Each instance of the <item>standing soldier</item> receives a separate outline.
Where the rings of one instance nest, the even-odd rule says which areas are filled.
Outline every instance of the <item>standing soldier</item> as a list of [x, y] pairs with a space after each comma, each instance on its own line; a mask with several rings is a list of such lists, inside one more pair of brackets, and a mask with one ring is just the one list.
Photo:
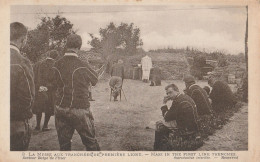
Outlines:
[[111, 78], [109, 84], [112, 89], [113, 89], [113, 93], [114, 101], [118, 101], [117, 98], [118, 95], [121, 90], [124, 77], [124, 71], [123, 60], [119, 59], [117, 64], [113, 65], [110, 72]]
[[31, 107], [33, 103], [35, 94], [33, 75], [33, 70], [29, 60], [21, 55], [20, 50], [25, 44], [27, 39], [27, 29], [23, 24], [18, 22], [10, 23], [10, 39], [11, 43], [10, 48], [10, 78], [11, 82], [10, 87], [11, 87], [10, 94], [10, 151], [23, 151], [28, 150], [31, 134], [31, 130], [29, 120], [32, 116]]
[[45, 113], [44, 125], [43, 126], [42, 131], [49, 131], [48, 124], [50, 117], [54, 115], [54, 98], [55, 92], [51, 89], [52, 85], [51, 80], [52, 79], [54, 74], [52, 68], [55, 62], [55, 60], [58, 56], [58, 52], [55, 50], [51, 50], [53, 51], [50, 51], [49, 55], [46, 59], [35, 64], [34, 68], [34, 72], [35, 78], [34, 77], [36, 93], [35, 102], [33, 108], [33, 113], [37, 115], [36, 116], [37, 125], [35, 129], [36, 130], [40, 130], [40, 126], [42, 115], [42, 113]]
[[100, 150], [98, 143], [95, 137], [95, 132], [94, 119], [92, 113], [90, 109], [89, 95], [89, 91], [90, 82], [94, 87], [98, 80], [97, 74], [85, 63], [79, 59], [77, 54], [80, 49], [82, 44], [82, 40], [80, 36], [75, 34], [68, 35], [66, 46], [67, 51], [64, 56], [55, 63], [53, 68], [55, 72], [54, 78], [53, 85], [54, 90], [57, 89], [57, 95], [55, 111], [55, 124], [57, 131], [60, 146], [60, 150], [64, 151], [67, 150], [71, 150], [71, 140], [75, 130], [76, 129], [82, 139], [82, 143], [86, 146], [86, 150]]

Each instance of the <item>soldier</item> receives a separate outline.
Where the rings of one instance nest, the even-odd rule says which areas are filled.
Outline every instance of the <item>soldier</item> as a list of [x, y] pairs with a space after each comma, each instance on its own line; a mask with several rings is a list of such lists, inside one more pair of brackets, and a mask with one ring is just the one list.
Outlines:
[[[195, 102], [188, 96], [180, 93], [178, 88], [175, 84], [171, 84], [165, 87], [167, 96], [165, 96], [163, 102], [164, 106], [161, 107], [163, 117], [164, 117], [165, 122], [157, 122], [156, 125], [155, 138], [154, 149], [156, 150], [160, 150], [161, 145], [163, 145], [163, 141], [169, 137], [170, 132], [172, 132], [176, 135], [178, 134], [182, 134], [183, 135], [189, 133], [191, 134], [199, 132], [198, 131], [197, 117], [198, 118]], [[172, 104], [170, 108], [169, 110], [166, 104], [166, 103], [171, 100], [172, 100]]]
[[92, 88], [93, 88], [90, 82], [89, 89], [89, 101], [95, 101], [92, 96]]
[[100, 150], [99, 145], [95, 137], [95, 131], [94, 120], [91, 110], [90, 112], [89, 91], [90, 82], [94, 87], [98, 80], [97, 74], [85, 63], [79, 59], [77, 54], [80, 49], [82, 44], [82, 40], [80, 36], [75, 34], [68, 35], [66, 46], [66, 52], [64, 56], [55, 63], [53, 68], [55, 72], [54, 78], [53, 85], [54, 90], [57, 89], [57, 95], [55, 111], [55, 124], [57, 131], [60, 146], [60, 150], [71, 150], [71, 140], [75, 130], [76, 129], [82, 139], [82, 143], [86, 146], [86, 150]]
[[31, 130], [29, 120], [32, 116], [31, 107], [33, 103], [35, 94], [33, 75], [33, 70], [29, 60], [21, 55], [20, 50], [25, 44], [27, 39], [27, 29], [23, 24], [18, 22], [10, 23], [10, 39], [11, 43], [10, 48], [10, 78], [11, 82], [10, 87], [11, 87], [10, 92], [10, 151], [23, 151], [28, 150], [31, 134]]
[[40, 126], [42, 115], [42, 113], [45, 113], [44, 125], [43, 126], [42, 131], [46, 131], [50, 130], [48, 127], [48, 123], [50, 119], [50, 117], [54, 115], [54, 98], [55, 92], [52, 90], [51, 85], [52, 87], [51, 78], [52, 80], [54, 74], [52, 68], [55, 62], [55, 60], [58, 56], [59, 55], [57, 51], [53, 50], [49, 52], [49, 57], [46, 58], [46, 59], [35, 64], [34, 68], [34, 72], [35, 78], [34, 77], [36, 93], [35, 102], [33, 108], [33, 113], [37, 115], [36, 116], [37, 125], [35, 129], [36, 130], [40, 130]]
[[212, 101], [212, 106], [214, 111], [219, 112], [220, 112], [226, 109], [230, 109], [230, 108], [234, 107], [237, 102], [233, 93], [227, 83], [226, 83], [222, 81], [214, 79], [216, 78], [211, 78], [208, 80], [208, 84], [212, 87], [212, 89], [209, 96]]
[[186, 88], [184, 91], [185, 93], [191, 97], [194, 101], [196, 105], [199, 118], [198, 117], [198, 121], [200, 128], [200, 132], [201, 130], [202, 137], [206, 138], [209, 135], [213, 134], [214, 130], [213, 128], [214, 126], [214, 119], [213, 114], [212, 107], [209, 100], [207, 92], [202, 88], [199, 85], [195, 84], [195, 80], [193, 76], [189, 75], [188, 75], [184, 77], [184, 81], [186, 86]]
[[151, 69], [150, 74], [151, 82], [150, 86], [161, 86], [161, 69], [159, 67], [155, 67]]
[[191, 97], [194, 101], [197, 107], [198, 115], [200, 116], [204, 115], [208, 115], [212, 113], [212, 107], [208, 98], [207, 93], [204, 89], [199, 86], [200, 85], [195, 84], [195, 80], [193, 76], [189, 75], [188, 75], [184, 77], [184, 81], [186, 86], [186, 90], [185, 88], [184, 92]]
[[109, 84], [112, 89], [113, 89], [113, 93], [114, 101], [118, 101], [117, 99], [117, 95], [118, 97], [120, 90], [121, 92], [122, 85], [124, 78], [124, 70], [123, 61], [120, 59], [119, 59], [117, 64], [114, 64], [111, 69], [110, 73], [111, 77]]

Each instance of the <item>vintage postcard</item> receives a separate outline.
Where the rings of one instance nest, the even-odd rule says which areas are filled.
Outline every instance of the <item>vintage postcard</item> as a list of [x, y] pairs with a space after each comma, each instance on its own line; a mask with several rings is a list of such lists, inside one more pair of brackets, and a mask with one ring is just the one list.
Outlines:
[[1, 85], [1, 140], [2, 146], [0, 152], [1, 161], [35, 161], [39, 160], [56, 161], [135, 161], [259, 161], [259, 139], [259, 88], [260, 1], [219, 1], [215, 2], [205, 1], [155, 1], [151, 2], [143, 1], [85, 1], [66, 2], [58, 1], [28, 1], [23, 2], [14, 1], [1, 1]]

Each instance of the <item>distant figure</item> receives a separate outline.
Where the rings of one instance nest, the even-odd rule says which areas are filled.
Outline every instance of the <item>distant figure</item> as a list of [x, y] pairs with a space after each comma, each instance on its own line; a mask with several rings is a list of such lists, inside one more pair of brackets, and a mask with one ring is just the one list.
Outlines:
[[207, 115], [212, 113], [212, 107], [208, 98], [207, 92], [202, 88], [199, 85], [195, 84], [195, 78], [193, 76], [189, 75], [188, 75], [184, 77], [184, 81], [186, 86], [185, 93], [191, 97], [194, 101], [197, 107], [198, 114], [199, 116], [203, 115]]
[[[33, 77], [33, 70], [30, 61], [21, 55], [20, 49], [26, 44], [27, 38], [27, 28], [23, 24], [18, 22], [10, 23], [10, 151], [24, 151], [28, 150], [31, 134], [30, 117], [31, 119], [33, 115], [31, 109], [34, 101], [35, 93], [35, 87]], [[1, 123], [4, 125], [5, 123]]]
[[109, 84], [113, 91], [113, 94], [112, 94], [114, 98], [114, 101], [118, 101], [117, 98], [119, 94], [120, 90], [121, 92], [122, 85], [124, 78], [124, 70], [123, 61], [120, 59], [119, 59], [117, 64], [114, 64], [111, 69], [110, 73], [111, 77]]
[[[92, 88], [93, 88], [91, 84], [91, 82], [88, 84], [90, 84], [89, 87], [89, 101], [96, 101], [93, 99], [92, 92]], [[87, 63], [90, 65], [88, 60], [87, 59]]]
[[50, 130], [48, 127], [48, 123], [50, 119], [50, 117], [54, 115], [54, 99], [55, 93], [52, 89], [52, 80], [54, 73], [52, 67], [54, 66], [55, 60], [59, 55], [57, 50], [53, 50], [49, 52], [49, 56], [44, 60], [39, 62], [34, 65], [34, 71], [35, 79], [34, 77], [36, 93], [35, 102], [33, 108], [33, 113], [36, 114], [36, 118], [37, 124], [35, 128], [35, 130], [40, 130], [41, 119], [42, 117], [42, 113], [45, 113], [44, 126], [43, 124], [42, 131], [46, 131]]
[[95, 101], [92, 96], [92, 88], [93, 88], [90, 82], [89, 89], [89, 101]]
[[217, 80], [214, 78], [210, 78], [208, 81], [208, 83], [212, 88], [211, 92], [209, 96], [212, 101], [212, 106], [214, 111], [219, 112], [220, 112], [226, 109], [230, 109], [230, 108], [234, 107], [237, 102], [233, 93], [230, 88], [228, 84], [223, 81]]
[[96, 139], [95, 131], [94, 120], [92, 113], [90, 109], [89, 95], [89, 91], [90, 82], [94, 87], [98, 81], [98, 77], [96, 72], [90, 68], [88, 64], [79, 59], [77, 54], [80, 49], [82, 44], [82, 40], [80, 36], [76, 34], [72, 34], [67, 37], [66, 48], [67, 50], [65, 54], [62, 58], [55, 62], [53, 69], [54, 69], [55, 73], [53, 81], [53, 88], [57, 92], [55, 112], [55, 124], [57, 132], [60, 148], [61, 151], [71, 151], [71, 146], [72, 138], [75, 130], [77, 131], [81, 138], [83, 144], [84, 144], [87, 151], [96, 151], [100, 150], [99, 145]]
[[141, 59], [142, 71], [142, 79], [144, 82], [148, 82], [150, 74], [150, 70], [152, 67], [152, 62], [151, 58], [147, 55]]
[[152, 68], [150, 73], [151, 75], [151, 82], [150, 86], [160, 86], [161, 84], [161, 69], [159, 67], [156, 67]]
[[[194, 102], [188, 95], [180, 93], [178, 88], [175, 84], [171, 84], [165, 87], [165, 88], [167, 96], [164, 97], [163, 102], [164, 106], [161, 107], [162, 114], [164, 118], [165, 121], [161, 122], [160, 121], [156, 123], [155, 140], [154, 146], [154, 150], [161, 150], [161, 148], [164, 142], [168, 142], [167, 138], [168, 139], [171, 132], [172, 132], [174, 136], [180, 136], [175, 138], [180, 141], [177, 142], [177, 143], [182, 141], [182, 135], [187, 137], [190, 135], [194, 136], [193, 135], [197, 133], [198, 131], [199, 126], [197, 124], [198, 115], [197, 113], [196, 106]], [[189, 142], [188, 142], [183, 146], [179, 146], [181, 151], [186, 145], [188, 150], [192, 150], [193, 148], [192, 147], [188, 148]], [[172, 102], [172, 106], [168, 109], [166, 103], [171, 100]], [[175, 147], [179, 147], [175, 145], [174, 148], [173, 150], [177, 150], [179, 149]]]

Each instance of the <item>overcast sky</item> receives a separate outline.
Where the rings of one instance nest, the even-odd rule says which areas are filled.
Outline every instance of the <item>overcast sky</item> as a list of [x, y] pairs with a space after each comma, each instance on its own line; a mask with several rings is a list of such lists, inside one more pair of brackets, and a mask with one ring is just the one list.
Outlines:
[[87, 43], [90, 39], [88, 32], [97, 35], [100, 27], [104, 28], [110, 21], [119, 24], [122, 22], [129, 23], [133, 22], [141, 31], [141, 38], [144, 44], [143, 47], [145, 50], [169, 47], [184, 47], [184, 48], [188, 46], [208, 50], [223, 50], [231, 54], [244, 53], [244, 44], [246, 17], [246, 11], [245, 7], [225, 6], [191, 6], [183, 5], [161, 6], [115, 6], [109, 5], [111, 6], [11, 6], [11, 22], [18, 21], [23, 23], [31, 29], [35, 28], [40, 21], [39, 18], [46, 15], [51, 17], [55, 16], [58, 12], [69, 20], [74, 24], [74, 29], [78, 29], [78, 33], [83, 37], [83, 48], [90, 48], [90, 45]]

